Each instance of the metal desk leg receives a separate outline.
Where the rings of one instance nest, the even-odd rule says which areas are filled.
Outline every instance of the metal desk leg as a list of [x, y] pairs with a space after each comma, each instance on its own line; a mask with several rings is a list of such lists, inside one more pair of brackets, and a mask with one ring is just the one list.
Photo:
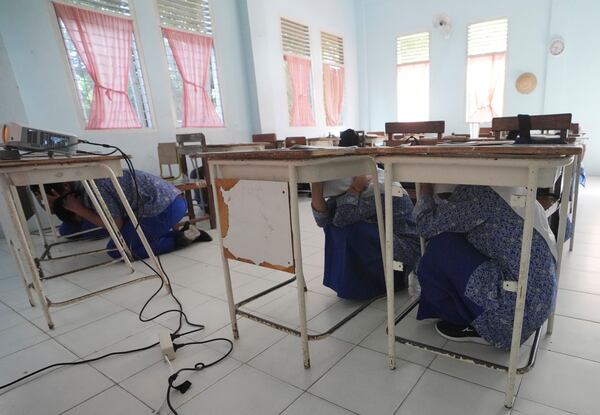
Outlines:
[[18, 254], [13, 244], [10, 240], [8, 244], [11, 252], [17, 264], [18, 270], [24, 284], [28, 299], [29, 302], [32, 307], [35, 307], [36, 305], [31, 292], [32, 285], [27, 278], [27, 274], [23, 265], [21, 257]]
[[38, 210], [34, 195], [29, 186], [27, 186], [25, 191], [27, 195], [28, 200], [33, 212], [33, 217], [40, 236], [42, 238], [44, 249], [47, 250], [49, 246], [47, 238], [43, 228], [42, 223], [40, 219]]
[[310, 368], [310, 360], [308, 340], [306, 309], [305, 293], [304, 288], [306, 286], [303, 271], [300, 231], [299, 212], [297, 189], [297, 169], [293, 166], [289, 166], [289, 187], [292, 235], [293, 248], [297, 285], [296, 283], [299, 310], [300, 330], [304, 364], [304, 368]]
[[[375, 197], [376, 212], [378, 228], [380, 245], [382, 256], [383, 266], [385, 270], [386, 247], [385, 246], [385, 233], [384, 222], [383, 209], [381, 199], [381, 197]], [[371, 171], [371, 175], [373, 178], [373, 186], [375, 195], [381, 195], [381, 190], [379, 186], [378, 175], [377, 166], [374, 159], [372, 159]]]
[[143, 231], [139, 225], [137, 218], [130, 205], [112, 169], [106, 165], [100, 165], [109, 173], [109, 177], [127, 214], [133, 225], [140, 240], [148, 256], [152, 262], [157, 273], [163, 281], [169, 293], [172, 293], [172, 288], [161, 266], [153, 252]]
[[217, 187], [215, 186], [216, 168], [214, 165], [210, 164], [208, 166], [210, 170], [210, 179], [212, 184], [213, 200], [215, 200], [214, 207], [216, 222], [216, 226], [219, 237], [218, 240], [222, 258], [225, 283], [228, 306], [233, 334], [234, 339], [239, 339], [239, 333], [236, 315], [236, 308], [233, 293], [229, 264], [227, 257], [225, 255], [221, 230], [220, 215], [218, 203], [215, 202], [219, 200], [217, 192]]
[[395, 298], [393, 260], [393, 220], [392, 183], [393, 179], [392, 168], [392, 163], [385, 162], [385, 180], [384, 184], [385, 206], [384, 212], [385, 216], [385, 245], [386, 249], [385, 260], [385, 274], [386, 282], [387, 304], [388, 357], [390, 369], [395, 369], [396, 364], [395, 320]]
[[[125, 251], [122, 245], [123, 241], [117, 228], [113, 219], [109, 220], [100, 204], [98, 196], [92, 189], [89, 182], [86, 180], [81, 181], [96, 211], [100, 217], [106, 229], [127, 266], [133, 271], [133, 267], [126, 252]], [[96, 188], [93, 190], [97, 190], [97, 186]], [[95, 184], [93, 184], [94, 188]]]
[[531, 250], [533, 231], [533, 223], [536, 198], [538, 175], [538, 168], [530, 168], [528, 178], [527, 195], [520, 260], [520, 264], [516, 297], [516, 302], [509, 362], [506, 393], [504, 406], [510, 409], [513, 405], [518, 361], [520, 353], [521, 340], [524, 312], [527, 289]]
[[43, 184], [38, 184], [39, 187], [42, 199], [44, 211], [46, 212], [47, 219], [53, 236], [54, 242], [56, 242], [59, 238], [59, 236], [53, 224], [51, 211], [51, 207], [48, 200], [46, 193], [45, 194], [45, 189]]
[[[569, 197], [571, 193], [571, 188], [573, 185], [577, 186], [578, 184], [573, 182], [572, 175], [573, 169], [567, 166], [563, 170], [563, 178], [561, 190], [559, 217], [559, 223], [557, 241], [557, 254], [558, 256], [556, 264], [556, 271], [557, 287], [560, 277], [564, 242], [568, 217]], [[548, 335], [552, 334], [554, 325], [555, 309], [554, 306], [548, 319], [547, 330]]]
[[130, 261], [134, 260], [133, 254], [131, 253], [130, 249], [115, 222], [113, 217], [102, 196], [94, 180], [89, 180], [88, 182], [97, 200], [105, 213], [105, 215], [115, 231], [116, 236], [118, 237], [122, 247], [125, 252], [128, 256], [129, 260], [124, 262], [131, 268], [132, 273], [136, 271], [134, 269], [129, 261]]
[[579, 187], [580, 186], [579, 181], [581, 169], [581, 156], [575, 156], [576, 160], [574, 163], [575, 172], [573, 174], [573, 184], [574, 188], [573, 190], [572, 213], [572, 230], [570, 240], [569, 251], [571, 252], [573, 250], [574, 242], [575, 230], [577, 214], [578, 201]]
[[6, 225], [11, 228], [7, 233], [16, 239], [10, 242], [16, 243], [14, 250], [18, 254], [17, 257], [21, 259], [22, 271], [25, 272], [23, 279], [27, 281], [26, 273], [31, 276], [32, 284], [38, 296], [39, 302], [42, 308], [44, 316], [50, 329], [54, 329], [54, 324], [49, 312], [48, 303], [44, 294], [41, 282], [39, 278], [38, 269], [33, 258], [29, 240], [25, 233], [26, 223], [21, 220], [22, 214], [22, 207], [18, 197], [13, 197], [17, 194], [4, 175], [0, 175], [0, 189], [5, 189], [0, 196], [3, 200], [6, 209], [6, 213], [9, 217], [9, 221]]

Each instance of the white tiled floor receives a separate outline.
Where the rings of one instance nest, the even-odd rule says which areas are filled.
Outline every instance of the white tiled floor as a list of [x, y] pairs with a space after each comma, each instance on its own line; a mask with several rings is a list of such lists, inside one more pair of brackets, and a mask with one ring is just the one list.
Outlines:
[[[554, 335], [544, 338], [535, 370], [521, 378], [518, 395], [513, 411], [503, 408], [503, 374], [398, 345], [398, 368], [392, 372], [386, 367], [385, 302], [380, 299], [328, 339], [310, 343], [312, 369], [303, 369], [299, 339], [246, 319], [239, 320], [240, 337], [231, 356], [215, 366], [198, 373], [180, 376], [194, 383], [186, 394], [172, 393], [172, 400], [180, 414], [277, 414], [294, 415], [298, 414], [499, 415], [529, 415], [600, 414], [600, 394], [596, 393], [600, 370], [600, 279], [596, 274], [600, 264], [600, 223], [596, 208], [600, 200], [600, 178], [589, 178], [588, 187], [582, 190], [575, 252], [566, 252], [557, 308], [558, 314]], [[111, 352], [145, 346], [156, 342], [159, 327], [176, 328], [178, 317], [170, 313], [146, 324], [139, 321], [136, 314], [160, 283], [155, 279], [132, 285], [53, 312], [57, 328], [49, 331], [39, 309], [30, 307], [5, 242], [0, 240], [0, 385], [47, 364], [94, 357]], [[120, 356], [84, 365], [57, 369], [0, 392], [0, 415], [149, 414], [164, 400], [169, 369], [156, 348], [130, 355]], [[192, 321], [202, 323], [207, 329], [187, 336], [194, 341], [219, 337], [232, 338], [222, 276], [222, 264], [216, 242], [194, 246], [161, 258], [173, 281], [175, 291]], [[322, 286], [323, 234], [313, 223], [306, 198], [302, 199], [301, 214], [306, 277], [310, 292], [308, 298], [310, 325], [313, 332], [323, 330], [358, 303], [339, 301], [332, 291]], [[49, 298], [62, 299], [132, 278], [123, 265], [116, 265], [51, 280], [46, 283]], [[398, 327], [402, 334], [453, 350], [461, 350], [504, 363], [507, 353], [477, 345], [454, 344], [439, 337], [430, 323], [408, 318]], [[231, 263], [236, 299], [248, 296], [284, 279], [288, 275], [241, 263]], [[289, 324], [297, 324], [295, 288], [288, 287], [247, 306]], [[220, 358], [227, 348], [222, 342], [181, 348], [173, 365], [175, 369]], [[143, 313], [147, 318], [175, 306], [163, 290]], [[141, 264], [136, 264], [136, 276], [148, 274]], [[405, 292], [396, 295], [398, 305], [407, 300]]]

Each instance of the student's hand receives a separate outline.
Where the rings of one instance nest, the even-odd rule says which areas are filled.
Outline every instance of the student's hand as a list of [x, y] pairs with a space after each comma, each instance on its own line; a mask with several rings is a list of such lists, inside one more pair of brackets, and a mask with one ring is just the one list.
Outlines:
[[362, 192], [368, 187], [372, 180], [370, 176], [366, 176], [365, 175], [361, 176], [358, 176], [354, 177], [351, 185], [348, 191], [352, 191], [356, 193], [360, 193]]
[[85, 208], [80, 198], [74, 194], [70, 194], [65, 197], [63, 204], [63, 207], [68, 210], [74, 213], [79, 213], [83, 207], [84, 208]]
[[420, 186], [420, 195], [433, 195], [433, 184], [429, 183], [421, 183]]

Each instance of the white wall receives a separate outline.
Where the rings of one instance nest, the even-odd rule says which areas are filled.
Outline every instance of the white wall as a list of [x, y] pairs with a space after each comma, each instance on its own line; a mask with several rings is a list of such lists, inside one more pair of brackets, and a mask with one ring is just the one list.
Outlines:
[[2, 37], [0, 35], [0, 97], [0, 124], [5, 120], [12, 120], [16, 122], [23, 123], [27, 123], [27, 118], [25, 110], [17, 84], [14, 76], [14, 72], [7, 53]]
[[[466, 46], [467, 26], [472, 23], [499, 18], [508, 18], [509, 31], [504, 114], [515, 114], [520, 112], [537, 113], [543, 110], [547, 35], [549, 20], [550, 0], [507, 0], [495, 2], [489, 1], [454, 0], [450, 2], [441, 0], [417, 1], [411, 0], [358, 0], [359, 26], [364, 33], [365, 49], [361, 58], [366, 64], [363, 76], [363, 87], [367, 90], [368, 112], [365, 116], [368, 129], [382, 130], [385, 123], [397, 119], [396, 86], [396, 36], [426, 31], [431, 32], [430, 43], [430, 120], [446, 120], [446, 132], [469, 132], [465, 119]], [[538, 79], [538, 88], [530, 95], [519, 94], [514, 87], [515, 80], [523, 72], [534, 72]], [[433, 17], [440, 13], [448, 14], [453, 24], [450, 39], [445, 39], [441, 33], [433, 28]]]
[[[338, 133], [341, 129], [359, 127], [359, 104], [357, 58], [357, 38], [355, 10], [352, 1], [344, 0], [277, 0], [246, 0], [252, 48], [260, 125], [261, 132], [276, 132], [279, 138], [302, 135], [311, 137], [332, 132]], [[313, 105], [315, 112], [316, 127], [290, 127], [289, 123], [286, 78], [281, 40], [280, 18], [281, 16], [308, 26], [310, 30], [313, 88]], [[320, 35], [321, 30], [344, 38], [345, 67], [344, 127], [326, 127], [324, 110]]]
[[[28, 118], [29, 124], [36, 127], [73, 133], [83, 138], [115, 144], [132, 154], [137, 168], [154, 172], [158, 171], [156, 148], [158, 142], [174, 141], [176, 132], [185, 130], [175, 128], [175, 113], [155, 2], [148, 0], [129, 0], [134, 11], [138, 46], [146, 76], [147, 90], [153, 111], [153, 129], [98, 131], [86, 131], [70, 70], [67, 65], [65, 51], [50, 0], [28, 0], [22, 1], [0, 0], [0, 34], [4, 42]], [[251, 110], [246, 77], [244, 72], [245, 62], [236, 0], [214, 0], [212, 4], [215, 44], [225, 120], [225, 128], [201, 129], [206, 135], [209, 143], [250, 141], [252, 129]], [[2, 111], [0, 115], [0, 122], [7, 118], [12, 119], [15, 115]], [[0, 60], [2, 66], [0, 82], [4, 81], [4, 60]]]
[[600, 27], [597, 23], [600, 19], [600, 3], [596, 0], [552, 0], [552, 16], [549, 34], [549, 40], [555, 36], [562, 36], [565, 42], [565, 51], [560, 56], [549, 56], [548, 61], [547, 84], [544, 109], [546, 113], [565, 112], [573, 112], [575, 122], [579, 122], [590, 138], [587, 148], [584, 164], [589, 174], [600, 175], [600, 146], [596, 143], [600, 129], [600, 103], [598, 97], [600, 90]]

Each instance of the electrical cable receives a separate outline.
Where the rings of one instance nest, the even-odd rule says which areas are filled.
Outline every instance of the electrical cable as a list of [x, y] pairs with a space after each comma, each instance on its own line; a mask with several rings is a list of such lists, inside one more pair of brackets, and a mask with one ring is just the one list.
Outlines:
[[187, 367], [179, 369], [169, 377], [168, 382], [167, 394], [166, 398], [167, 404], [173, 415], [178, 415], [178, 413], [172, 405], [170, 397], [172, 388], [178, 390], [182, 393], [184, 393], [191, 387], [191, 383], [188, 379], [175, 386], [174, 383], [180, 373], [190, 371], [197, 372], [217, 364], [229, 356], [233, 349], [233, 343], [231, 340], [224, 338], [214, 338], [209, 340], [190, 342], [186, 343], [174, 344], [176, 350], [186, 346], [204, 344], [219, 341], [226, 341], [229, 345], [229, 350], [221, 357], [207, 364], [200, 362], [196, 363], [193, 367]]
[[[161, 270], [171, 288], [169, 291], [170, 295], [178, 305], [178, 309], [169, 309], [149, 318], [143, 318], [143, 313], [148, 305], [164, 287], [165, 282], [162, 277], [160, 286], [143, 305], [138, 315], [139, 321], [148, 322], [168, 313], [178, 312], [179, 318], [177, 329], [171, 335], [172, 341], [182, 336], [194, 333], [204, 329], [204, 325], [190, 322], [187, 316], [183, 310], [183, 306], [172, 290], [172, 284], [168, 275], [164, 269], [159, 255], [155, 255]], [[199, 371], [216, 364], [228, 357], [233, 349], [233, 344], [228, 338], [217, 338], [201, 341], [174, 344], [175, 350], [185, 346], [210, 343], [217, 341], [224, 341], [230, 344], [229, 351], [216, 360], [207, 364], [200, 362], [192, 367], [180, 369], [169, 376], [166, 400], [167, 404], [174, 415], [178, 415], [170, 401], [170, 395], [171, 389], [176, 389], [183, 393], [191, 386], [191, 382], [187, 380], [178, 385], [174, 385], [174, 381], [180, 373], [187, 371]], [[147, 350], [157, 346], [160, 342], [156, 342], [150, 345], [139, 348], [109, 353], [95, 358], [70, 362], [55, 363], [39, 369], [4, 385], [0, 385], [0, 390], [4, 389], [49, 369], [62, 366], [72, 366], [89, 363], [113, 356], [129, 354]], [[134, 166], [129, 156], [116, 146], [92, 142], [81, 139], [77, 142], [112, 149], [113, 151], [104, 155], [109, 155], [119, 152], [123, 157], [133, 180], [136, 194], [136, 208], [132, 209], [137, 221], [134, 231], [141, 227], [139, 218], [143, 215], [139, 214], [141, 197]], [[187, 324], [196, 328], [180, 334], [184, 319]], [[157, 275], [161, 275], [157, 270], [141, 258], [134, 258], [139, 260]], [[79, 150], [84, 154], [95, 154]], [[166, 359], [172, 371], [172, 364]], [[155, 412], [159, 411], [163, 404]], [[142, 202], [142, 213], [144, 205]]]

